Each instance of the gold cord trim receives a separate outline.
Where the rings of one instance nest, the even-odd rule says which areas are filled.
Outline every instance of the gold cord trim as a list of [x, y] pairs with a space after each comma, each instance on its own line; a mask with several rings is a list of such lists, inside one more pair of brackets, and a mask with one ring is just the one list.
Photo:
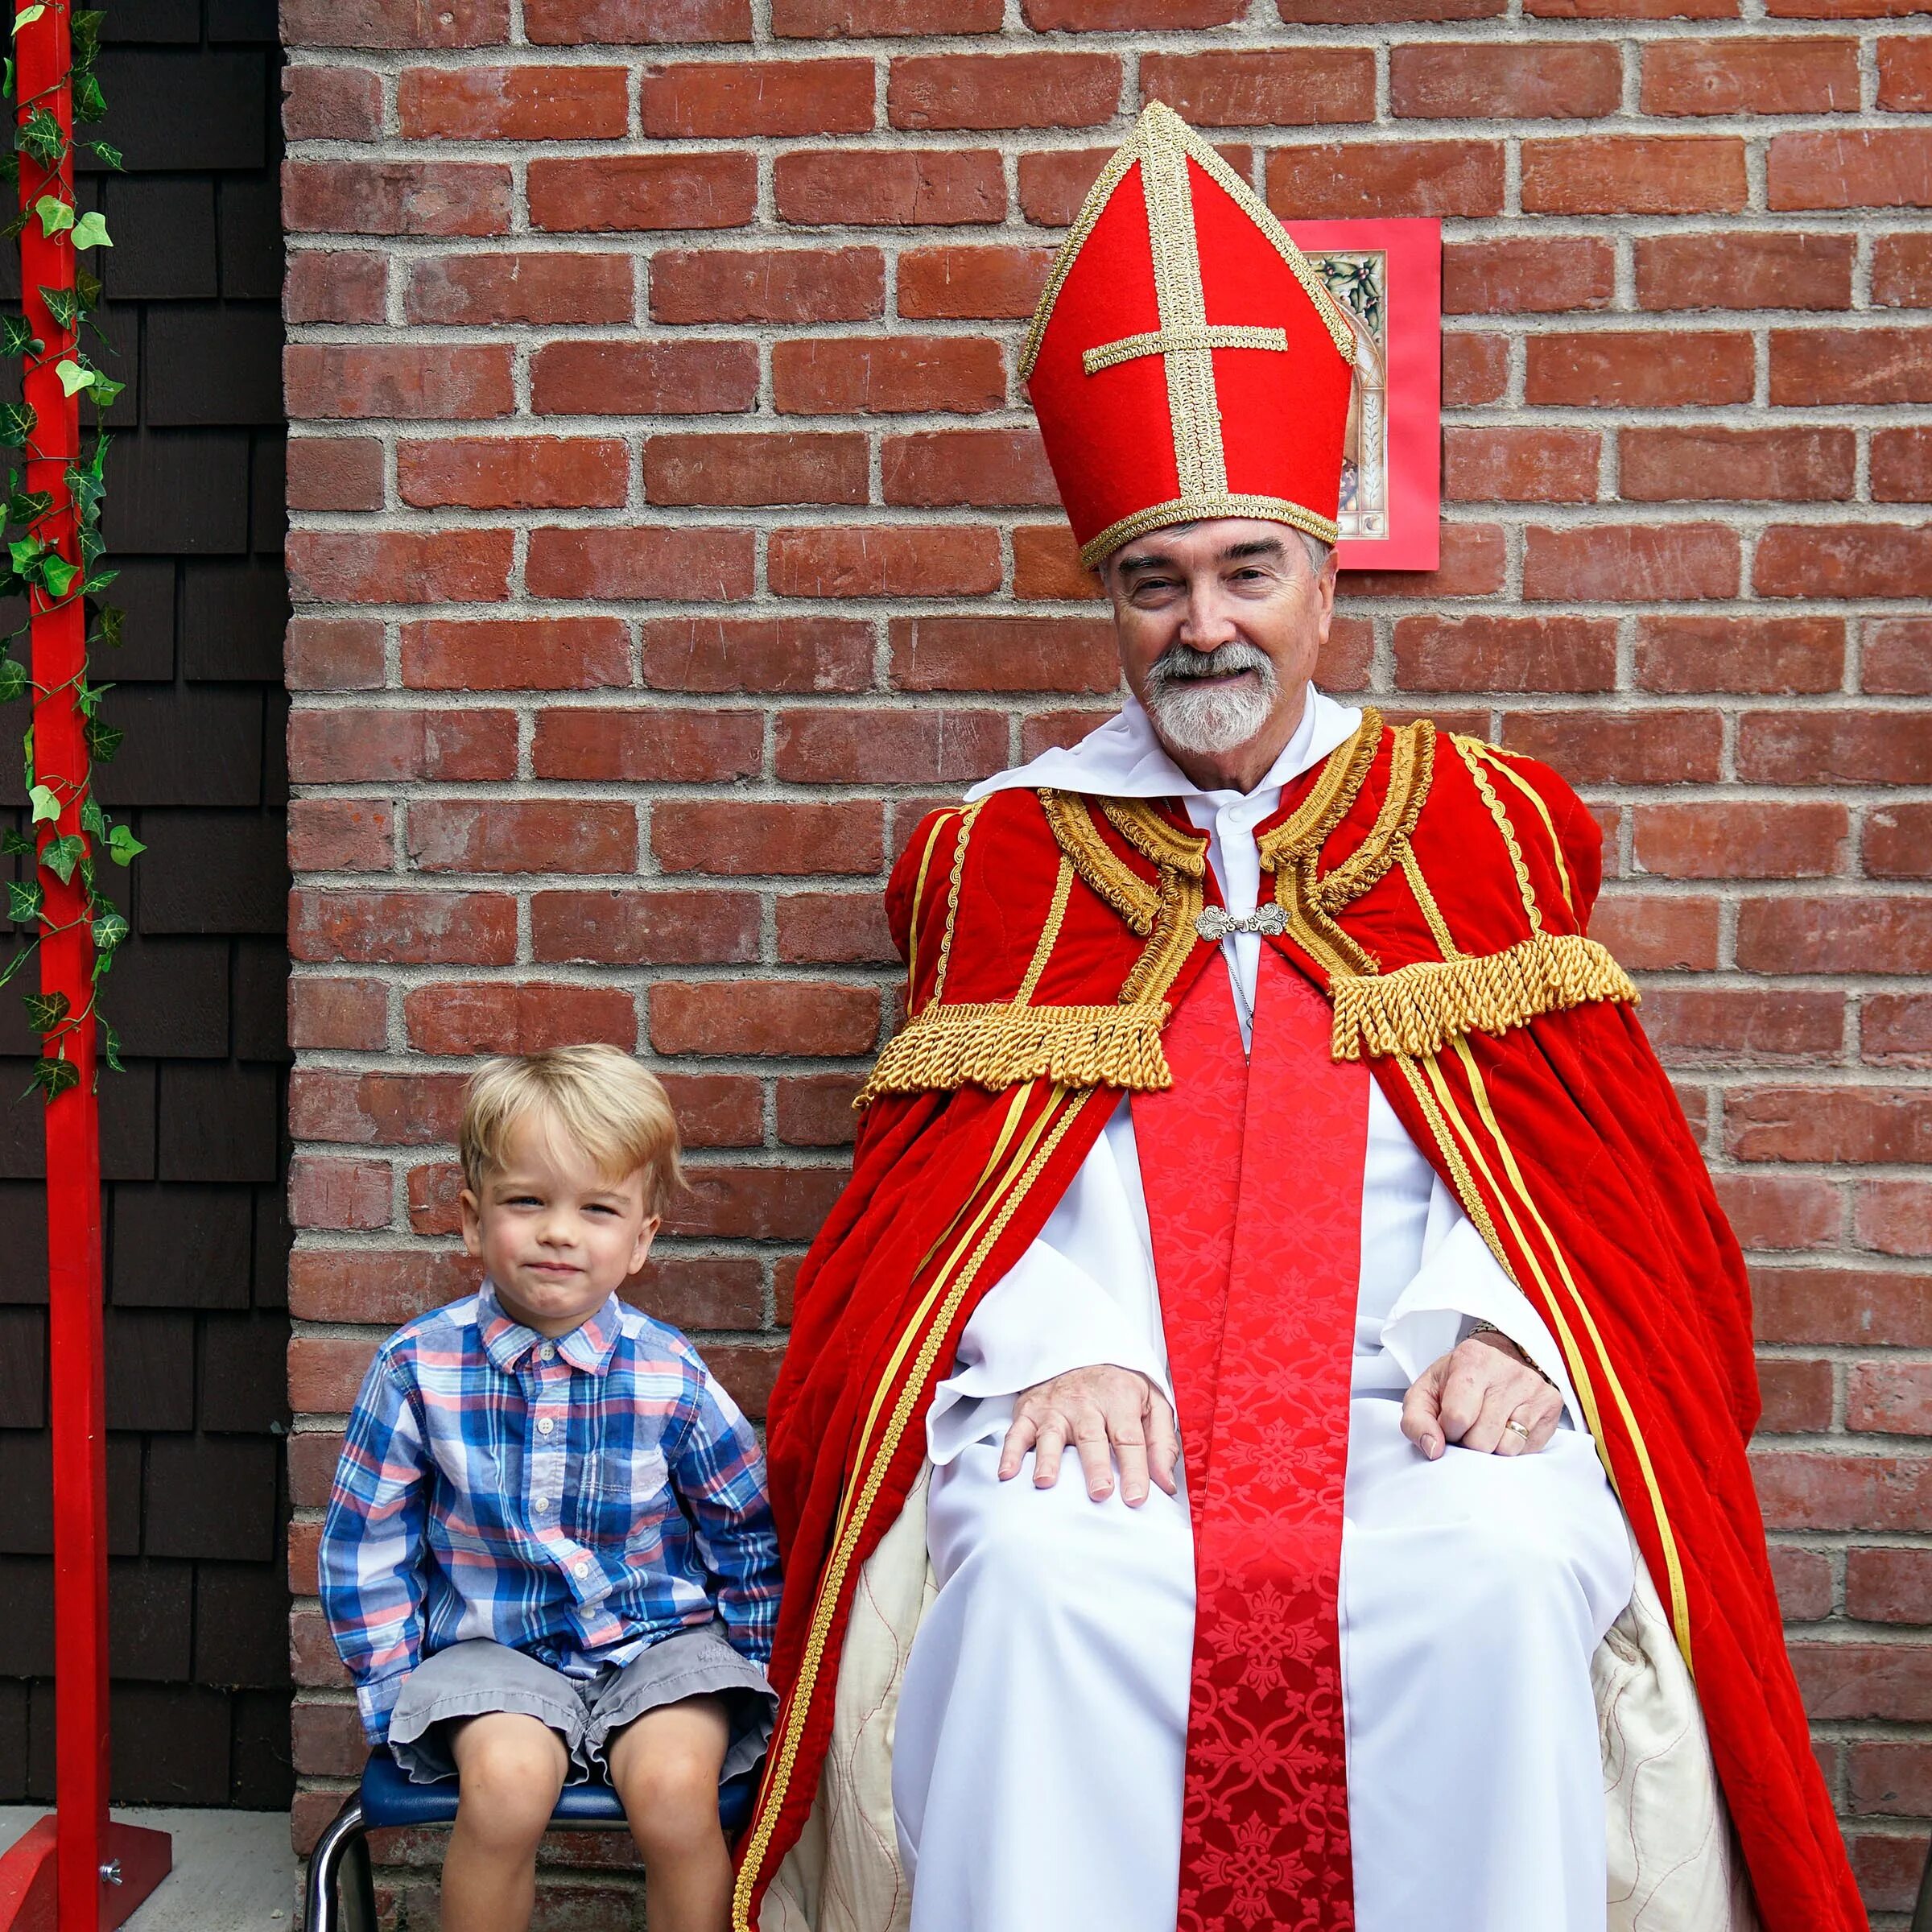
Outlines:
[[1425, 719], [1391, 733], [1391, 760], [1387, 791], [1372, 828], [1356, 852], [1319, 880], [1318, 899], [1324, 911], [1334, 912], [1360, 897], [1382, 878], [1406, 849], [1430, 787], [1433, 774], [1435, 727]]
[[1483, 766], [1480, 741], [1452, 733], [1453, 742], [1506, 844], [1533, 937], [1542, 932], [1542, 917], [1521, 847], [1510, 820]]
[[1165, 997], [1194, 947], [1201, 941], [1195, 926], [1205, 900], [1201, 877], [1163, 866], [1160, 881], [1161, 906], [1154, 931], [1117, 996], [1122, 1007], [1158, 1013], [1165, 1019]]
[[907, 952], [906, 1005], [910, 1013], [915, 996], [919, 930], [923, 914], [926, 881], [933, 852], [939, 834], [958, 813], [947, 810], [936, 814], [924, 848], [915, 882]]
[[1200, 835], [1181, 831], [1144, 799], [1101, 799], [1102, 810], [1127, 842], [1158, 867], [1199, 880], [1206, 877], [1207, 843]]
[[1055, 303], [1078, 257], [1116, 189], [1141, 159], [1142, 149], [1137, 126], [1133, 136], [1109, 157], [1090, 190], [1050, 268], [1049, 277], [1023, 342], [1018, 373], [1022, 383], [1030, 377]]
[[1279, 328], [1241, 325], [1203, 325], [1198, 328], [1166, 329], [1137, 334], [1085, 349], [1082, 357], [1084, 370], [1090, 376], [1125, 362], [1149, 356], [1217, 349], [1251, 349], [1287, 353], [1286, 331]]
[[[1148, 123], [1140, 165], [1161, 335], [1179, 345], [1199, 342], [1208, 325], [1186, 148], [1157, 120]], [[1169, 402], [1170, 427], [1182, 496], [1225, 493], [1228, 486], [1212, 350], [1205, 346], [1179, 346], [1162, 356]]]
[[[852, 1104], [861, 1108], [881, 1094], [956, 1090], [969, 1084], [997, 1092], [1031, 1080], [1047, 1080], [1071, 1088], [1113, 1088], [1129, 1092], [1165, 1090], [1172, 1078], [1159, 1038], [1169, 1008], [1156, 996], [1113, 1005], [1029, 1006], [1007, 1003], [965, 1003], [939, 1009], [929, 1006], [888, 1044]], [[1148, 951], [1162, 947], [1166, 921]], [[1190, 925], [1181, 927], [1191, 943], [1194, 936]]]
[[1179, 522], [1220, 518], [1249, 518], [1282, 523], [1300, 529], [1331, 545], [1340, 539], [1339, 523], [1285, 498], [1228, 491], [1187, 493], [1121, 518], [1082, 545], [1078, 557], [1084, 568], [1093, 568], [1122, 545], [1153, 530]]
[[1497, 1035], [1544, 1014], [1604, 1000], [1638, 1002], [1639, 991], [1604, 946], [1579, 935], [1543, 933], [1497, 954], [1418, 962], [1373, 976], [1335, 976], [1329, 988], [1334, 1010], [1332, 1051], [1336, 1060], [1432, 1053], [1473, 1030]]
[[1108, 845], [1094, 824], [1088, 804], [1080, 795], [1042, 788], [1038, 796], [1063, 855], [1071, 861], [1082, 879], [1141, 938], [1151, 935], [1160, 906], [1157, 887], [1140, 878]]
[[1510, 782], [1530, 799], [1542, 821], [1550, 841], [1559, 884], [1567, 905], [1574, 915], [1577, 907], [1567, 861], [1551, 815], [1541, 794], [1516, 770], [1501, 747], [1482, 745], [1475, 746], [1478, 756]]
[[1384, 727], [1379, 710], [1365, 706], [1354, 735], [1330, 754], [1307, 797], [1287, 820], [1264, 835], [1258, 844], [1262, 868], [1273, 870], [1313, 857], [1356, 801], [1377, 753]]
[[956, 922], [967, 849], [975, 821], [984, 803], [982, 799], [966, 807], [961, 815], [959, 832], [950, 873], [947, 911], [932, 997], [928, 1003], [928, 1010], [938, 1005], [943, 994]]
[[1028, 968], [1012, 1004], [1017, 1008], [1030, 1006], [1059, 936], [1064, 920], [1075, 873], [1072, 861], [1062, 853], [1050, 907]]
[[1464, 956], [1455, 943], [1409, 840], [1405, 837], [1398, 840], [1398, 861], [1443, 960], [1452, 962]]

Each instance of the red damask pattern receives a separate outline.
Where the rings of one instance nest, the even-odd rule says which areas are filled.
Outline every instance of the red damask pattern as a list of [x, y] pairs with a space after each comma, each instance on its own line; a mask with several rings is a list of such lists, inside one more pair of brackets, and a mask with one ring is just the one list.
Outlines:
[[1361, 1195], [1368, 1101], [1366, 1068], [1330, 1058], [1331, 1011], [1325, 1000], [1270, 947], [1261, 947], [1252, 1055], [1245, 1061], [1227, 976], [1218, 958], [1199, 976], [1162, 1036], [1174, 1084], [1133, 1102], [1194, 1521], [1198, 1605], [1187, 1760], [1179, 1932], [1253, 1932], [1261, 1927], [1344, 1932], [1354, 1924], [1337, 1605], [1351, 1353], [1360, 1269]]

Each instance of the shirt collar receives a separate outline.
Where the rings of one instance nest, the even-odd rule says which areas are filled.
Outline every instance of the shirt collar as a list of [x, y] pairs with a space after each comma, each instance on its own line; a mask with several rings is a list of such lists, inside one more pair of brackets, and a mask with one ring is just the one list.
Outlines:
[[552, 1341], [557, 1355], [572, 1367], [597, 1376], [604, 1373], [620, 1332], [621, 1318], [617, 1298], [613, 1294], [581, 1324], [561, 1337], [547, 1337], [508, 1315], [499, 1301], [493, 1283], [486, 1278], [478, 1294], [478, 1321], [482, 1344], [492, 1364], [502, 1373], [514, 1373], [530, 1352]]

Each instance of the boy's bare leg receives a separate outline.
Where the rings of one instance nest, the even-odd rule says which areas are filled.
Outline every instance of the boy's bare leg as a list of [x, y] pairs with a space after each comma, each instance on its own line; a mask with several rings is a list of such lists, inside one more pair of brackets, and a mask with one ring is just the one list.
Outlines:
[[460, 1774], [459, 1807], [443, 1866], [441, 1932], [526, 1932], [534, 1908], [535, 1855], [569, 1769], [568, 1752], [559, 1735], [535, 1717], [522, 1714], [491, 1713], [463, 1720], [451, 1728], [451, 1747]]
[[725, 1932], [733, 1874], [719, 1818], [719, 1780], [730, 1736], [728, 1713], [722, 1698], [703, 1695], [647, 1711], [617, 1732], [606, 1750], [613, 1782], [618, 1792], [646, 1871], [647, 1905], [652, 1932]]

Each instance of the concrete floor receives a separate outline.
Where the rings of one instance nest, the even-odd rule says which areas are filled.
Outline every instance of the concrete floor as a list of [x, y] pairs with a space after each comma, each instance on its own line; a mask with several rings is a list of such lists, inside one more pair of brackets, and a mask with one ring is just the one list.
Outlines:
[[[169, 1876], [126, 1924], [126, 1932], [289, 1932], [296, 1920], [298, 1873], [286, 1812], [250, 1812], [227, 1809], [115, 1809], [116, 1820], [167, 1831], [172, 1835], [174, 1867]], [[5, 1850], [45, 1813], [42, 1807], [0, 1807], [0, 1850]]]

